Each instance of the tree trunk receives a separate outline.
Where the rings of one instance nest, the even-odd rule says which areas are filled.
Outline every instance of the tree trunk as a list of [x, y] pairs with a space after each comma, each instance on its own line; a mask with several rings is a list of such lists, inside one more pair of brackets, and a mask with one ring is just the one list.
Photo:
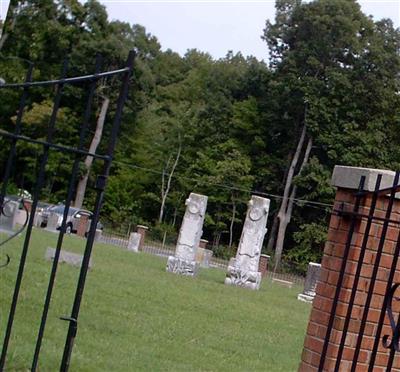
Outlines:
[[10, 34], [14, 29], [16, 24], [17, 18], [17, 10], [15, 6], [16, 5], [12, 5], [12, 0], [9, 6], [8, 12], [3, 24], [3, 28], [0, 32], [0, 51], [1, 51], [4, 45]]
[[287, 213], [288, 209], [289, 197], [290, 192], [294, 176], [295, 170], [298, 164], [303, 146], [305, 138], [306, 132], [306, 126], [304, 123], [301, 133], [297, 146], [296, 150], [293, 156], [289, 169], [285, 184], [284, 193], [279, 211], [277, 217], [279, 221], [279, 225], [275, 249], [275, 257], [274, 255], [275, 264], [274, 271], [276, 271], [279, 267], [282, 254], [284, 239], [287, 226], [289, 222], [290, 218]]
[[233, 230], [234, 222], [236, 214], [236, 203], [233, 197], [232, 198], [232, 214], [230, 226], [230, 231], [229, 244], [229, 248], [231, 248], [233, 239]]
[[277, 215], [275, 215], [272, 226], [269, 233], [269, 239], [267, 245], [267, 252], [272, 251], [275, 245], [276, 239], [277, 230], [279, 221]]
[[[91, 142], [89, 149], [89, 153], [95, 153], [99, 144], [101, 140], [104, 124], [110, 101], [108, 97], [104, 97], [101, 108], [99, 116], [97, 122], [95, 133]], [[88, 180], [90, 171], [93, 161], [93, 157], [88, 155], [86, 158], [84, 163], [85, 167], [85, 173], [78, 183], [75, 200], [73, 205], [78, 208], [82, 208], [83, 203]]]
[[[159, 223], [162, 223], [166, 199], [170, 190], [170, 186], [172, 178], [180, 157], [182, 146], [180, 141], [179, 140], [179, 145], [178, 152], [170, 173], [169, 172], [166, 188], [164, 186], [165, 181], [164, 183], [165, 172], [163, 170], [162, 181], [161, 200], [161, 204], [159, 218]], [[169, 161], [168, 159], [167, 166], [168, 168]]]

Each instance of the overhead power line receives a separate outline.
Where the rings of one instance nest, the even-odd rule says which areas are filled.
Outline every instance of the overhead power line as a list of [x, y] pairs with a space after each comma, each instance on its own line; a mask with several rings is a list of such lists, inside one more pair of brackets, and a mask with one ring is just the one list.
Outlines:
[[[265, 196], [279, 200], [283, 199], [283, 196], [278, 195], [255, 190], [247, 189], [232, 185], [224, 184], [213, 182], [207, 182], [207, 184], [217, 187], [235, 191], [238, 191], [250, 193], [254, 195]], [[305, 206], [312, 207], [316, 209], [325, 210], [328, 208], [332, 209], [334, 205], [321, 202], [311, 201], [303, 199], [293, 198], [295, 204], [299, 206]], [[135, 169], [139, 169], [153, 174], [169, 176], [169, 173], [160, 171], [152, 168], [149, 168], [114, 160], [113, 163]], [[172, 177], [175, 178], [193, 182], [193, 178], [191, 178], [174, 174]], [[196, 180], [200, 183], [205, 183], [200, 180]]]

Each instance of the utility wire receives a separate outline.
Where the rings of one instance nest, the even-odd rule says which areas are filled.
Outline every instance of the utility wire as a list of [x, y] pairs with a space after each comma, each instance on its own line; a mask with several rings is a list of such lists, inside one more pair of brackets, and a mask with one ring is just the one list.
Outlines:
[[[240, 188], [240, 187], [212, 182], [206, 182], [212, 185], [218, 187], [230, 190], [245, 192], [257, 195], [264, 196], [280, 200], [283, 199], [283, 196], [278, 195], [255, 190]], [[293, 198], [294, 202], [299, 206], [306, 206], [321, 210], [326, 210], [326, 208], [332, 209], [334, 205], [320, 202], [310, 201], [303, 199]], [[154, 169], [131, 164], [125, 162], [113, 160], [113, 164], [117, 164], [123, 166], [130, 167], [130, 168], [143, 170], [147, 172], [159, 175], [163, 175], [163, 172]], [[189, 181], [193, 182], [193, 178], [183, 176], [179, 176], [175, 174], [171, 177], [175, 178]], [[169, 176], [169, 173], [165, 172], [164, 173], [165, 176]], [[200, 184], [205, 182], [198, 181]]]

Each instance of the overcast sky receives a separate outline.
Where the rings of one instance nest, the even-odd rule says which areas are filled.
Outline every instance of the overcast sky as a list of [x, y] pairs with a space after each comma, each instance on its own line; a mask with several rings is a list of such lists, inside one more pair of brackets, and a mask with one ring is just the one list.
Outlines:
[[[208, 52], [215, 58], [224, 57], [229, 50], [236, 52], [241, 51], [245, 56], [253, 55], [260, 59], [268, 59], [267, 44], [260, 39], [266, 19], [274, 20], [275, 11], [274, 6], [275, 0], [223, 1], [204, 0], [188, 1], [178, 0], [174, 1], [160, 0], [155, 1], [117, 0], [100, 0], [107, 8], [110, 19], [117, 19], [132, 23], [138, 23], [146, 27], [146, 30], [158, 38], [164, 50], [169, 48], [181, 54], [185, 53], [187, 49], [194, 48]], [[400, 24], [400, 0], [365, 0], [359, 2], [364, 13], [374, 16], [374, 19], [391, 18], [398, 28]]]
[[[275, 0], [250, 0], [246, 1], [230, 0], [197, 0], [189, 1], [177, 0], [173, 1], [163, 0], [149, 0], [145, 1], [129, 0], [100, 0], [107, 8], [110, 19], [117, 19], [131, 23], [138, 23], [146, 27], [147, 31], [157, 37], [164, 50], [169, 48], [183, 55], [188, 49], [193, 48], [208, 52], [215, 58], [224, 57], [229, 50], [236, 52], [241, 51], [245, 56], [253, 55], [260, 59], [268, 59], [267, 46], [260, 38], [266, 19], [274, 20], [275, 11], [274, 6]], [[364, 13], [373, 16], [375, 20], [383, 18], [391, 18], [396, 26], [400, 27], [400, 0], [360, 0], [361, 7]], [[9, 0], [0, 0], [0, 19], [4, 19], [8, 5]]]

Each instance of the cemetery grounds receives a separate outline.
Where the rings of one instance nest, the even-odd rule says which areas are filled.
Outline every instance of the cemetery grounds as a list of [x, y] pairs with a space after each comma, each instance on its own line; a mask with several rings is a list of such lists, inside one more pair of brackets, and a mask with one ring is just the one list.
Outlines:
[[[204, 267], [196, 278], [178, 276], [165, 271], [166, 258], [154, 256], [144, 253], [135, 254], [119, 247], [101, 243], [95, 243], [92, 257], [93, 267], [89, 272], [80, 314], [78, 332], [71, 362], [71, 371], [290, 371], [297, 371], [300, 362], [302, 349], [311, 306], [297, 300], [297, 294], [302, 292], [303, 287], [296, 285], [292, 288], [283, 287], [264, 278], [259, 292], [224, 285], [225, 270]], [[9, 350], [7, 371], [25, 371], [31, 361], [51, 266], [50, 262], [44, 259], [47, 247], [55, 247], [57, 234], [34, 229]], [[58, 370], [69, 322], [61, 321], [60, 316], [67, 316], [70, 312], [79, 272], [78, 268], [62, 263], [59, 267], [39, 364], [39, 371], [51, 371]], [[0, 269], [0, 328], [4, 329], [11, 300], [23, 236], [14, 239], [2, 248], [2, 258], [7, 253], [11, 258], [10, 265]], [[85, 240], [76, 236], [65, 236], [64, 250], [82, 254]]]

